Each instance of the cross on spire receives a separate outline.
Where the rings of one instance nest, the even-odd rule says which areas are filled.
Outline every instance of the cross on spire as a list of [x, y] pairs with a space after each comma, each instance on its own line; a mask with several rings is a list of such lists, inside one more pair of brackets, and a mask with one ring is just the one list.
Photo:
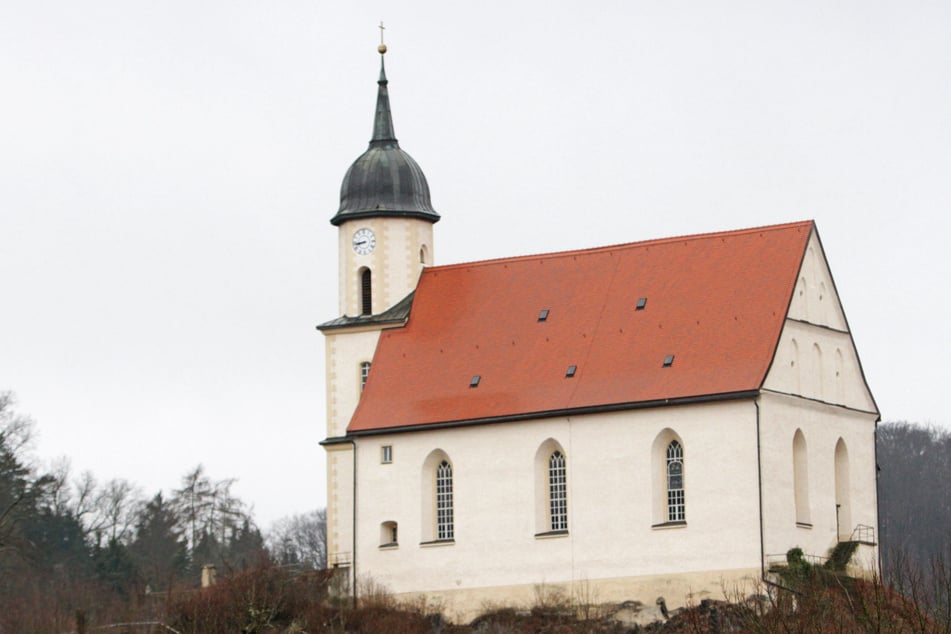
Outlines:
[[378, 28], [380, 29], [380, 44], [378, 47], [378, 51], [381, 55], [386, 54], [387, 48], [384, 42], [384, 33], [385, 27], [383, 22], [381, 21]]

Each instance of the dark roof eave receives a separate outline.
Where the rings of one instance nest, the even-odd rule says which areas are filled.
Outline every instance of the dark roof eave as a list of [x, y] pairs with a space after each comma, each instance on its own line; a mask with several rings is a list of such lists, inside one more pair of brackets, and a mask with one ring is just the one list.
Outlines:
[[395, 318], [385, 319], [378, 316], [366, 316], [350, 317], [345, 316], [317, 325], [316, 329], [322, 332], [334, 330], [360, 327], [362, 326], [399, 325], [406, 323], [406, 318]]
[[408, 319], [411, 312], [415, 291], [411, 291], [407, 296], [385, 311], [376, 315], [363, 315], [351, 317], [345, 315], [318, 325], [316, 329], [322, 332], [330, 330], [353, 328], [368, 326], [404, 325]]
[[441, 219], [440, 215], [434, 211], [430, 212], [415, 210], [404, 211], [400, 210], [384, 209], [368, 209], [356, 211], [342, 211], [337, 213], [330, 221], [334, 226], [338, 226], [349, 220], [385, 217], [412, 218], [416, 218], [428, 221], [434, 224]]
[[[629, 402], [516, 414], [461, 420], [352, 431], [348, 430], [346, 436], [340, 438], [337, 442], [344, 442], [355, 437], [451, 428], [530, 420], [563, 416], [572, 416], [680, 405], [751, 399], [756, 398], [760, 393], [759, 389], [733, 392], [635, 402]], [[320, 444], [333, 444], [330, 438]]]

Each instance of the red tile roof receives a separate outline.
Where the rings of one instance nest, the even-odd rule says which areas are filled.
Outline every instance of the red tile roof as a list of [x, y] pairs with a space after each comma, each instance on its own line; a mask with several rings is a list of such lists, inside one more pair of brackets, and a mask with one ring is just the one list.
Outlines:
[[[420, 279], [407, 325], [381, 333], [368, 383], [347, 431], [360, 432], [453, 422], [535, 417], [547, 412], [583, 411], [604, 406], [627, 407], [650, 402], [758, 390], [765, 378], [777, 344], [813, 223], [808, 222], [634, 243], [594, 249], [426, 268]], [[570, 365], [578, 366], [574, 378], [564, 376]], [[545, 322], [537, 321], [542, 309], [551, 311]], [[635, 310], [639, 297], [647, 299], [644, 310]], [[666, 356], [675, 355], [671, 367], [663, 367]], [[481, 377], [478, 387], [469, 388], [474, 375]]]

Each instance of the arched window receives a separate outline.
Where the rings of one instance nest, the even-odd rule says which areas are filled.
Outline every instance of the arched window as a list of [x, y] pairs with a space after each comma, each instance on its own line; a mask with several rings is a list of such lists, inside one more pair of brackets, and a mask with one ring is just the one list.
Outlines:
[[836, 518], [839, 540], [848, 539], [851, 535], [852, 529], [851, 520], [850, 475], [848, 450], [843, 439], [839, 438], [835, 447], [834, 462]]
[[802, 431], [797, 429], [794, 435], [793, 444], [793, 468], [794, 490], [795, 512], [797, 524], [811, 526], [809, 498], [808, 473], [808, 464], [806, 442]]
[[554, 439], [549, 438], [540, 445], [536, 451], [534, 461], [535, 485], [535, 520], [536, 536], [548, 537], [554, 534], [564, 534], [568, 532], [567, 475], [567, 461], [565, 449]]
[[436, 472], [436, 540], [454, 540], [453, 493], [452, 466], [444, 459], [437, 467]]
[[422, 465], [420, 482], [421, 486], [420, 496], [421, 504], [421, 543], [448, 542], [454, 541], [454, 502], [453, 465], [447, 454], [440, 448], [429, 453]]
[[386, 521], [381, 524], [380, 547], [394, 547], [398, 545], [398, 526], [396, 521]]
[[821, 400], [824, 396], [824, 381], [825, 379], [823, 371], [823, 356], [822, 351], [818, 343], [814, 343], [812, 347], [812, 366], [811, 370], [813, 377], [813, 389], [812, 394], [807, 395]]
[[809, 293], [807, 281], [805, 276], [800, 278], [799, 293], [801, 300], [802, 319], [809, 321]]
[[666, 456], [667, 506], [667, 522], [685, 522], [684, 462], [682, 445], [676, 440], [672, 440], [667, 447]]
[[425, 244], [420, 247], [419, 254], [419, 260], [420, 264], [424, 264], [424, 265], [428, 263], [428, 248]]
[[563, 531], [568, 529], [567, 514], [567, 486], [565, 457], [561, 452], [556, 450], [550, 456], [548, 462], [548, 480], [549, 502], [550, 531]]
[[801, 375], [799, 353], [799, 347], [795, 338], [790, 339], [790, 364], [791, 368], [793, 392], [799, 394], [801, 389], [800, 379]]
[[361, 315], [372, 315], [372, 289], [371, 272], [369, 268], [361, 268], [360, 273], [361, 303]]
[[837, 348], [835, 351], [834, 360], [834, 369], [835, 395], [838, 403], [842, 403], [844, 400], [844, 389], [845, 385], [843, 373], [844, 371], [844, 359], [841, 349]]

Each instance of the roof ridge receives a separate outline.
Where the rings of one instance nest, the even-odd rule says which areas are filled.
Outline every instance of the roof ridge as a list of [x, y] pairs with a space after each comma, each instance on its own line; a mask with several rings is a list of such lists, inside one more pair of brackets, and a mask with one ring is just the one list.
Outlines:
[[731, 236], [744, 235], [757, 232], [783, 230], [814, 225], [814, 220], [804, 220], [786, 223], [757, 226], [740, 229], [681, 235], [579, 249], [485, 259], [426, 267], [426, 271], [436, 272], [444, 270], [491, 265], [508, 262], [517, 262], [573, 256], [581, 254], [592, 254], [598, 252], [605, 252], [631, 248], [658, 245], [687, 240], [696, 240], [714, 238], [720, 236]]

